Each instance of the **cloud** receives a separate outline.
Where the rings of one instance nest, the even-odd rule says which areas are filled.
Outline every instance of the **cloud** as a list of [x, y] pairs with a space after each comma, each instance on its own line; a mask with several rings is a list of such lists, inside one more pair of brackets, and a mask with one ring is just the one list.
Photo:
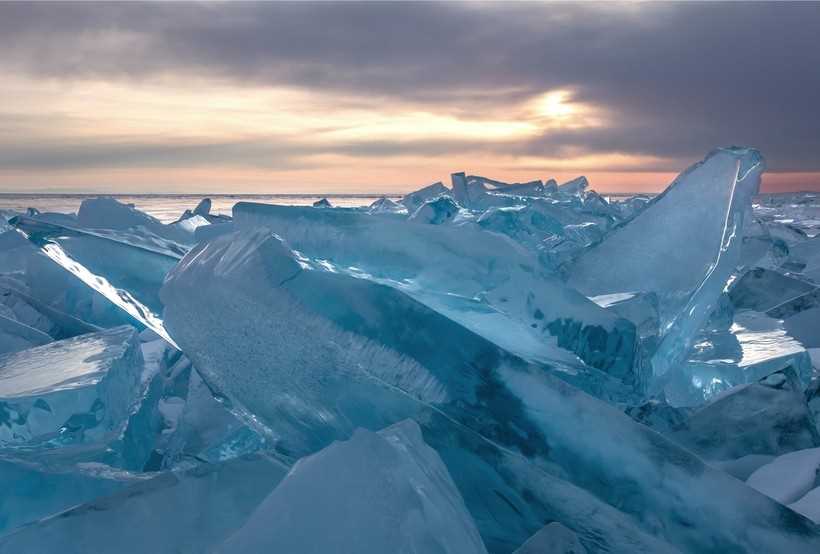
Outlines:
[[[396, 105], [458, 117], [503, 113], [535, 96], [554, 89], [572, 90], [576, 101], [603, 108], [611, 116], [606, 127], [547, 130], [540, 136], [511, 141], [435, 140], [339, 141], [328, 148], [344, 156], [422, 154], [482, 151], [492, 146], [508, 156], [623, 153], [670, 161], [667, 169], [677, 169], [718, 145], [736, 143], [756, 146], [764, 152], [772, 169], [783, 171], [820, 171], [820, 102], [819, 3], [570, 4], [378, 3], [152, 3], [0, 3], [0, 70], [42, 79], [131, 81], [172, 77], [212, 79], [231, 87], [298, 87], [375, 106]], [[213, 145], [184, 146], [156, 151], [144, 146], [129, 154], [122, 145], [97, 145], [84, 163], [131, 163], [145, 158], [180, 164], [226, 158], [254, 162], [270, 147], [238, 142], [218, 153]], [[1, 157], [0, 163], [41, 163], [34, 151]], [[49, 162], [80, 163], [81, 155], [69, 149]], [[281, 161], [306, 154], [302, 146], [272, 156]]]

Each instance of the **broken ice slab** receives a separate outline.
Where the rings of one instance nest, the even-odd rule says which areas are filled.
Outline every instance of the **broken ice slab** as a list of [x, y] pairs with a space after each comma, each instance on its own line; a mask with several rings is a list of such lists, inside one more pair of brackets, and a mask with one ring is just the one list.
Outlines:
[[401, 199], [400, 203], [411, 213], [412, 213], [427, 201], [442, 195], [451, 195], [452, 191], [439, 182], [433, 184], [406, 195]]
[[820, 448], [813, 448], [803, 450], [793, 451], [778, 457], [769, 463], [756, 470], [747, 480], [748, 485], [779, 502], [787, 505], [798, 501], [817, 485], [818, 474], [820, 473]]
[[132, 327], [125, 326], [52, 343], [0, 357], [0, 451], [21, 456], [69, 446], [86, 447], [93, 445], [101, 447], [122, 433], [132, 411], [141, 398], [142, 388], [140, 380], [143, 361], [136, 332]]
[[223, 403], [216, 400], [213, 394], [196, 371], [191, 371], [187, 393], [184, 401], [180, 398], [181, 408], [174, 427], [168, 430], [168, 435], [163, 453], [163, 465], [169, 467], [189, 459], [197, 459], [215, 463], [254, 452], [265, 447], [264, 438], [237, 418]]
[[21, 231], [51, 260], [124, 311], [140, 324], [147, 326], [173, 345], [173, 341], [168, 337], [161, 320], [157, 315], [161, 310], [158, 291], [168, 271], [174, 266], [185, 250], [179, 246], [157, 247], [154, 240], [147, 244], [141, 240], [135, 240], [133, 235], [118, 236], [80, 229], [75, 229], [21, 216], [13, 219], [12, 223]]
[[486, 554], [486, 549], [457, 489], [437, 453], [424, 443], [418, 424], [408, 420], [376, 433], [359, 428], [348, 441], [334, 443], [313, 455], [299, 460], [275, 490], [262, 502], [243, 527], [225, 542], [219, 552], [287, 552], [396, 553], [433, 552], [444, 554]]
[[820, 347], [820, 287], [819, 287], [769, 309], [767, 315], [778, 318], [783, 319], [783, 324], [788, 333], [809, 349], [815, 349]]
[[628, 223], [612, 232], [598, 245], [584, 252], [568, 270], [570, 283], [589, 296], [633, 291], [656, 292], [661, 300], [662, 331], [660, 344], [652, 360], [654, 375], [661, 376], [681, 362], [691, 346], [695, 335], [710, 314], [738, 262], [744, 217], [751, 209], [751, 197], [758, 192], [763, 160], [758, 151], [742, 148], [718, 149], [681, 174], [663, 193], [653, 199], [648, 207]]
[[368, 206], [368, 213], [373, 214], [391, 213], [400, 214], [406, 214], [407, 210], [404, 206], [386, 197], [381, 197]]
[[46, 344], [52, 341], [51, 337], [43, 332], [17, 321], [14, 316], [4, 305], [0, 304], [0, 354], [19, 351]]
[[788, 263], [800, 266], [799, 274], [804, 278], [816, 283], [820, 283], [820, 235], [790, 247]]
[[[11, 461], [0, 458], [0, 537], [22, 526], [103, 495], [110, 494], [140, 480], [140, 476], [112, 469], [101, 464], [81, 464], [70, 468], [56, 469], [18, 460]], [[10, 551], [2, 547], [3, 538], [0, 538], [0, 551]], [[53, 550], [35, 550], [28, 552], [44, 552]], [[14, 552], [22, 552], [25, 550], [10, 550]]]
[[744, 274], [732, 284], [728, 293], [736, 310], [746, 309], [764, 312], [815, 289], [815, 285], [780, 273], [773, 270], [761, 268], [754, 268]]
[[155, 237], [172, 241], [183, 241], [187, 238], [182, 230], [172, 225], [165, 225], [152, 216], [135, 208], [132, 204], [124, 204], [111, 197], [99, 197], [83, 200], [77, 215], [77, 226], [82, 228], [99, 230], [103, 229], [119, 231], [128, 231], [128, 234], [143, 234], [149, 237]]
[[250, 456], [219, 464], [204, 464], [178, 471], [161, 473], [123, 487], [122, 483], [89, 497], [77, 495], [73, 502], [39, 516], [54, 515], [0, 538], [0, 552], [16, 552], [77, 554], [100, 553], [139, 554], [147, 552], [172, 552], [180, 554], [195, 554], [209, 552], [240, 526], [286, 473], [287, 469], [279, 463], [261, 456]]
[[[484, 232], [476, 228], [429, 225], [392, 218], [371, 216], [358, 212], [257, 204], [240, 202], [234, 206], [234, 225], [239, 229], [267, 228], [281, 237], [296, 251], [317, 261], [330, 271], [376, 282], [395, 288], [527, 359], [549, 358], [555, 344], [576, 354], [586, 363], [639, 389], [643, 386], [644, 377], [638, 364], [632, 364], [636, 354], [636, 339], [634, 325], [599, 307], [543, 268], [534, 255], [502, 236]], [[519, 340], [508, 340], [517, 335]]]
[[693, 413], [681, 428], [669, 435], [672, 439], [689, 448], [707, 460], [730, 460], [752, 454], [779, 455], [792, 451], [820, 446], [820, 438], [812, 415], [807, 405], [800, 382], [791, 367], [765, 377], [754, 383], [734, 387]]
[[820, 531], [806, 521], [720, 471], [709, 468], [695, 456], [618, 411], [554, 377], [549, 366], [528, 363], [395, 289], [338, 272], [287, 249], [281, 240], [260, 230], [250, 234], [224, 235], [193, 250], [170, 275], [162, 291], [168, 328], [211, 387], [225, 397], [266, 435], [276, 456], [287, 461], [316, 452], [335, 440], [348, 438], [356, 427], [377, 430], [411, 416], [421, 424], [425, 441], [436, 449], [450, 472], [490, 551], [511, 552], [551, 520], [571, 528], [585, 545], [606, 545], [614, 552], [754, 550], [812, 552], [820, 548]]
[[735, 314], [730, 326], [703, 330], [696, 338], [692, 349], [684, 362], [668, 372], [663, 380], [662, 389], [667, 400], [675, 406], [698, 406], [737, 385], [752, 383], [775, 371], [788, 367], [792, 367], [803, 386], [811, 380], [813, 371], [810, 355], [801, 343], [790, 336], [782, 321], [757, 312], [746, 311]]

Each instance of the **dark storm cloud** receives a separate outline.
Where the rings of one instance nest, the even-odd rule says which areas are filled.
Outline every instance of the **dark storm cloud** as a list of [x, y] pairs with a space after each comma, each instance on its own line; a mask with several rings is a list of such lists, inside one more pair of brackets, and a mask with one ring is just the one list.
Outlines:
[[160, 74], [205, 75], [230, 80], [239, 85], [290, 85], [369, 96], [376, 102], [408, 102], [472, 116], [550, 89], [571, 87], [582, 101], [606, 107], [615, 117], [615, 126], [604, 130], [562, 131], [525, 144], [500, 144], [501, 152], [551, 155], [565, 151], [620, 152], [689, 160], [720, 144], [750, 144], [762, 149], [774, 170], [820, 170], [820, 3], [645, 4], [613, 5], [571, 4], [309, 3], [221, 4], [34, 4], [0, 4], [0, 68], [51, 77], [140, 78]]

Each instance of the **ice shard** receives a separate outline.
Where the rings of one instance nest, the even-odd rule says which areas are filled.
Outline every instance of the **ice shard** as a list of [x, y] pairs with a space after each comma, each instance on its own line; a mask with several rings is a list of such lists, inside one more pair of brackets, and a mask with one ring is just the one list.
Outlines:
[[405, 421], [376, 433], [359, 428], [348, 441], [334, 443], [315, 454], [300, 460], [270, 495], [262, 502], [243, 527], [224, 543], [219, 552], [335, 552], [364, 554], [434, 552], [445, 554], [486, 554], [486, 549], [457, 489], [437, 453], [424, 443], [418, 425], [411, 421]]
[[571, 284], [589, 296], [637, 291], [658, 293], [661, 304], [662, 328], [661, 341], [652, 361], [654, 375], [661, 377], [682, 361], [692, 345], [696, 333], [709, 316], [739, 260], [744, 218], [751, 209], [751, 197], [758, 192], [763, 161], [758, 151], [742, 148], [727, 148], [714, 151], [703, 161], [687, 169], [660, 195], [653, 199], [648, 207], [626, 224], [612, 232], [598, 245], [581, 254], [568, 271]]
[[238, 229], [267, 228], [286, 240], [294, 250], [320, 261], [333, 271], [393, 287], [530, 361], [555, 359], [557, 346], [575, 353], [586, 363], [640, 391], [644, 383], [643, 367], [633, 363], [636, 356], [636, 332], [631, 323], [599, 307], [542, 267], [534, 255], [504, 237], [467, 226], [457, 227], [431, 225], [381, 216], [376, 217], [357, 212], [239, 203], [234, 208], [234, 223]]
[[221, 236], [194, 249], [169, 276], [162, 291], [167, 328], [211, 386], [224, 395], [267, 435], [278, 458], [290, 461], [317, 451], [335, 440], [349, 438], [356, 427], [376, 430], [410, 417], [421, 424], [424, 439], [443, 459], [481, 533], [488, 551], [511, 552], [551, 520], [571, 528], [586, 547], [607, 547], [612, 552], [634, 552], [755, 550], [812, 552], [820, 548], [820, 531], [805, 519], [752, 490], [617, 410], [587, 395], [553, 375], [548, 366], [527, 363], [397, 289], [337, 271], [333, 267], [288, 249], [278, 237], [258, 232]]
[[140, 324], [146, 325], [172, 344], [158, 316], [162, 307], [158, 297], [158, 291], [167, 273], [187, 251], [186, 247], [156, 237], [139, 234], [90, 230], [68, 227], [29, 217], [18, 216], [10, 222], [33, 242], [45, 256], [127, 313]]

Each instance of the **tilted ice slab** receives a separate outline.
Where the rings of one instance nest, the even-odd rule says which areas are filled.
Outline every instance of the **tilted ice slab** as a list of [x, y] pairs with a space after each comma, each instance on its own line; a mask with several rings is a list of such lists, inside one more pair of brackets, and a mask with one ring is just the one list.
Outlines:
[[138, 242], [132, 243], [122, 237], [115, 239], [97, 232], [57, 225], [31, 218], [17, 217], [12, 223], [52, 261], [70, 273], [142, 324], [150, 328], [173, 345], [158, 315], [162, 307], [158, 297], [158, 291], [167, 273], [183, 255], [172, 249], [157, 249]]
[[820, 547], [820, 533], [810, 523], [717, 470], [646, 427], [551, 375], [548, 366], [529, 364], [394, 288], [342, 274], [291, 251], [277, 238], [260, 231], [250, 234], [224, 235], [194, 249], [169, 276], [162, 291], [167, 327], [208, 383], [269, 436], [276, 455], [287, 462], [317, 451], [336, 440], [350, 437], [356, 427], [376, 430], [412, 416], [421, 424], [425, 441], [436, 449], [450, 472], [490, 551], [510, 552], [550, 521], [558, 521], [576, 532], [585, 547], [594, 551], [634, 552], [755, 550], [811, 552]]
[[56, 342], [0, 357], [0, 441], [0, 451], [15, 452], [74, 445], [103, 444], [119, 436], [142, 392], [140, 379], [143, 361], [135, 330], [127, 326]]
[[218, 551], [227, 553], [246, 552], [329, 552], [365, 554], [434, 552], [444, 554], [486, 554], [486, 549], [457, 489], [437, 453], [424, 443], [418, 424], [408, 420], [376, 433], [361, 428], [347, 441], [334, 443], [313, 455], [299, 460], [285, 478], [261, 504], [246, 523]]
[[81, 502], [85, 503], [0, 538], [0, 552], [59, 552], [63, 554], [110, 553], [127, 554], [141, 554], [147, 552], [189, 554], [209, 552], [240, 526], [286, 473], [287, 469], [273, 460], [259, 456], [251, 456], [220, 464], [205, 464], [189, 469], [162, 473], [126, 487], [114, 482], [120, 489], [100, 490], [100, 498], [92, 499], [79, 497], [63, 510]]
[[238, 229], [265, 227], [284, 238], [293, 249], [320, 262], [331, 271], [373, 281], [394, 287], [520, 356], [530, 360], [543, 361], [555, 358], [555, 345], [575, 353], [586, 363], [639, 388], [643, 384], [639, 368], [633, 368], [636, 345], [634, 325], [601, 308], [545, 271], [534, 256], [507, 238], [473, 228], [437, 226], [356, 212], [244, 203], [234, 206], [234, 223]]
[[744, 217], [751, 211], [751, 197], [758, 192], [763, 160], [758, 151], [742, 148], [717, 149], [681, 174], [662, 194], [654, 198], [648, 207], [625, 225], [615, 230], [598, 245], [582, 254], [569, 269], [570, 283], [589, 296], [636, 291], [657, 293], [662, 301], [662, 340], [652, 360], [654, 375], [661, 376], [685, 358], [697, 331], [709, 316], [739, 260]]

